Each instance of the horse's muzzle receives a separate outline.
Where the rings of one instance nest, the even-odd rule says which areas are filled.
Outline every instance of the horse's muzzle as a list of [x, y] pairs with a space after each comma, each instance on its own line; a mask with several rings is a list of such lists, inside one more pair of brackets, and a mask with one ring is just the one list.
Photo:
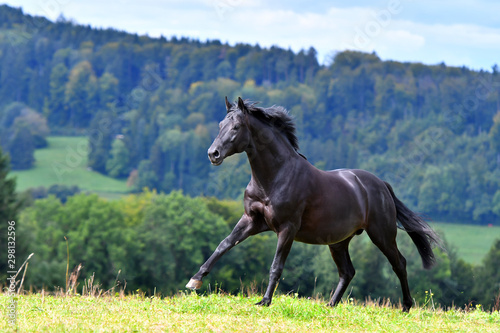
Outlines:
[[210, 148], [208, 151], [208, 155], [209, 159], [213, 165], [220, 165], [223, 161], [223, 159], [219, 151], [220, 150]]

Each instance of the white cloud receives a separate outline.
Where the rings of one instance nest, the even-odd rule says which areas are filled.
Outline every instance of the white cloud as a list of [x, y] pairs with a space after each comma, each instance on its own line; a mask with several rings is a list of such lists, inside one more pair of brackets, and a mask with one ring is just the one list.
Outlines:
[[389, 30], [382, 39], [379, 45], [376, 49], [380, 48], [384, 48], [388, 51], [392, 48], [400, 49], [409, 52], [414, 52], [421, 49], [425, 47], [426, 42], [426, 38], [420, 34], [413, 33], [409, 31], [405, 30]]

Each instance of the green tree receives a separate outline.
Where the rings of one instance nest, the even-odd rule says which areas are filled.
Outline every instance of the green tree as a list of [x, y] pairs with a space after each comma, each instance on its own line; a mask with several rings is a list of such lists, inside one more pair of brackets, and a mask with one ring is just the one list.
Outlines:
[[101, 173], [106, 173], [106, 164], [109, 157], [112, 144], [117, 130], [115, 127], [115, 118], [112, 112], [100, 110], [102, 111], [97, 112], [90, 125], [89, 130], [89, 143], [88, 166], [94, 170]]
[[144, 160], [140, 162], [137, 171], [138, 176], [137, 178], [137, 182], [134, 186], [134, 190], [138, 192], [142, 191], [144, 188], [155, 189], [158, 183], [158, 179], [153, 169], [151, 162], [148, 160]]
[[484, 259], [482, 265], [476, 269], [476, 273], [473, 294], [476, 298], [476, 301], [484, 306], [485, 308], [490, 309], [494, 306], [498, 307], [500, 298], [500, 239], [497, 239]]
[[14, 102], [7, 105], [0, 114], [0, 129], [2, 129], [0, 136], [0, 141], [2, 141], [6, 144], [11, 140], [16, 131], [23, 127], [28, 129], [33, 137], [36, 148], [41, 148], [47, 146], [46, 138], [50, 131], [48, 127], [46, 118], [34, 110], [23, 103], [18, 102]]
[[97, 79], [94, 73], [91, 63], [87, 61], [82, 61], [76, 65], [70, 72], [68, 81], [65, 87], [64, 101], [68, 110], [69, 118], [68, 120], [70, 125], [76, 128], [86, 128], [90, 123], [92, 116], [92, 112], [96, 104]]
[[[21, 238], [26, 245], [26, 253], [36, 253], [30, 261], [29, 274], [27, 274], [25, 283], [36, 288], [41, 288], [44, 286], [51, 289], [59, 287], [65, 288], [65, 276], [67, 255], [65, 255], [66, 247], [64, 236], [67, 235], [68, 230], [65, 211], [63, 206], [60, 201], [53, 196], [47, 198], [35, 201], [33, 205], [24, 210], [20, 215], [19, 231], [24, 236]], [[70, 270], [76, 265], [72, 260]]]
[[[9, 176], [10, 168], [10, 164], [9, 157], [5, 154], [4, 154], [0, 146], [0, 236], [0, 248], [2, 249], [0, 257], [0, 279], [5, 282], [6, 278], [6, 272], [13, 269], [7, 269], [8, 260], [7, 255], [8, 253], [7, 249], [9, 221], [13, 221], [18, 222], [18, 215], [20, 208], [20, 203], [17, 199], [16, 190], [16, 179]], [[20, 257], [16, 256], [19, 261], [23, 259]], [[17, 263], [15, 267], [20, 267]], [[18, 225], [13, 227], [17, 228]]]
[[420, 186], [419, 197], [419, 209], [426, 212], [441, 213], [446, 216], [452, 215], [456, 211], [463, 211], [463, 201], [462, 199], [465, 195], [466, 182], [467, 176], [463, 169], [458, 165], [451, 164], [438, 167], [430, 165], [426, 168], [423, 180]]
[[106, 166], [106, 170], [108, 174], [112, 177], [119, 178], [127, 177], [130, 171], [129, 162], [129, 158], [130, 160], [128, 149], [122, 139], [115, 139], [112, 145], [112, 148], [110, 153], [110, 157], [107, 161]]
[[[157, 144], [161, 152], [151, 156], [151, 164], [154, 171], [165, 171], [164, 175], [160, 174], [156, 174], [157, 179], [162, 179], [163, 183], [162, 189], [168, 192], [177, 189], [183, 189], [187, 160], [186, 156], [189, 133], [183, 132], [178, 128], [165, 131], [157, 140]], [[139, 177], [141, 177], [140, 169], [139, 171]]]
[[500, 216], [500, 190], [497, 190], [493, 198], [492, 205], [492, 209], [493, 213], [494, 213], [498, 216]]
[[22, 215], [23, 232], [30, 241], [27, 250], [36, 253], [30, 266], [33, 270], [29, 276], [27, 282], [38, 288], [44, 286], [51, 288], [65, 287], [65, 274], [67, 257], [65, 237], [68, 241], [70, 256], [70, 270], [82, 263], [83, 267], [81, 274], [83, 278], [89, 278], [95, 273], [95, 285], [99, 284], [104, 288], [111, 288], [120, 269], [129, 271], [126, 260], [134, 253], [126, 253], [133, 245], [125, 245], [132, 240], [131, 232], [125, 225], [125, 219], [120, 206], [115, 202], [109, 202], [100, 198], [96, 195], [79, 194], [68, 198], [67, 203], [63, 204], [53, 196], [36, 201], [34, 205], [26, 210]]
[[52, 68], [49, 85], [49, 95], [44, 106], [44, 113], [51, 125], [60, 126], [66, 125], [68, 121], [68, 116], [65, 101], [65, 89], [68, 78], [68, 70], [64, 63], [59, 63]]
[[8, 149], [10, 156], [12, 169], [17, 170], [21, 170], [28, 169], [32, 167], [35, 161], [34, 157], [35, 143], [34, 139], [29, 129], [23, 126], [17, 129], [14, 134], [13, 138], [8, 143]]
[[490, 141], [491, 148], [497, 153], [497, 156], [500, 156], [500, 111], [498, 112], [497, 112], [493, 119], [493, 124], [491, 128], [489, 133]]
[[[173, 192], [168, 195], [160, 195], [156, 197], [151, 205], [144, 211], [144, 223], [138, 228], [138, 239], [143, 245], [142, 253], [147, 254], [138, 262], [137, 279], [145, 286], [156, 286], [160, 290], [169, 293], [173, 293], [183, 288], [186, 282], [197, 270], [204, 260], [208, 258], [219, 243], [230, 231], [223, 219], [211, 212], [201, 198], [192, 198], [184, 196], [179, 192]], [[217, 278], [222, 278], [226, 275], [222, 272]]]
[[119, 81], [113, 74], [106, 72], [98, 79], [99, 90], [98, 91], [99, 102], [101, 107], [109, 107], [109, 104], [114, 102], [118, 95]]
[[459, 307], [466, 307], [472, 300], [471, 291], [473, 290], [475, 282], [474, 277], [474, 266], [459, 258], [456, 252], [448, 245], [446, 245], [450, 259], [451, 279], [445, 280], [443, 286], [443, 292], [444, 300], [443, 304], [453, 304]]
[[47, 120], [41, 115], [37, 112], [30, 108], [27, 107], [22, 110], [20, 115], [15, 119], [12, 130], [16, 131], [15, 130], [19, 128], [24, 127], [28, 129], [33, 137], [35, 148], [42, 148], [47, 146], [46, 138], [50, 131], [47, 125]]
[[9, 130], [13, 126], [16, 119], [21, 116], [22, 112], [26, 107], [25, 103], [17, 102], [13, 102], [8, 104], [1, 110], [0, 117], [0, 126], [3, 130], [2, 132]]

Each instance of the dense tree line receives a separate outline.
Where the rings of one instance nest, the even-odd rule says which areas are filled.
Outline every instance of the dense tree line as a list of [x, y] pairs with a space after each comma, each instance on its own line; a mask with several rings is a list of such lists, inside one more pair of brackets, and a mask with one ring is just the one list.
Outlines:
[[[172, 294], [184, 289], [185, 284], [229, 232], [241, 215], [241, 203], [200, 197], [192, 198], [175, 191], [167, 195], [147, 191], [109, 202], [94, 195], [77, 194], [69, 197], [64, 204], [54, 196], [38, 200], [22, 212], [17, 224], [18, 256], [34, 252], [26, 277], [25, 285], [52, 290], [65, 287], [65, 275], [69, 249], [69, 265], [71, 270], [81, 264], [79, 292], [85, 279], [95, 276], [95, 281], [104, 291], [116, 286], [132, 293], [139, 289], [147, 293]], [[429, 271], [423, 270], [420, 258], [410, 238], [405, 233], [398, 236], [399, 248], [407, 259], [409, 281], [413, 295], [420, 305], [429, 302], [431, 292], [433, 303], [447, 307], [452, 306], [465, 307], [480, 303], [486, 308], [497, 306], [500, 295], [498, 265], [500, 258], [500, 239], [495, 243], [481, 265], [473, 266], [458, 258], [452, 248], [446, 253], [436, 250], [438, 265]], [[205, 280], [204, 290], [215, 289], [216, 285], [226, 291], [236, 293], [252, 289], [260, 292], [267, 285], [268, 271], [276, 246], [276, 235], [271, 232], [251, 237], [234, 248], [219, 261], [212, 272]], [[336, 269], [327, 247], [294, 243], [278, 288], [282, 292], [315, 297], [319, 294], [328, 299], [333, 286], [338, 280]], [[348, 296], [361, 300], [368, 298], [382, 301], [386, 296], [396, 305], [400, 297], [399, 283], [386, 259], [363, 234], [355, 239], [350, 246], [352, 259], [357, 271]]]
[[[215, 41], [202, 42], [185, 38], [151, 38], [108, 29], [104, 30], [75, 24], [62, 18], [54, 22], [23, 14], [21, 10], [0, 6], [0, 95], [1, 145], [11, 154], [12, 168], [29, 168], [33, 163], [32, 150], [48, 131], [43, 129], [43, 120], [54, 134], [77, 133], [90, 136], [89, 166], [98, 172], [120, 178], [127, 178], [137, 191], [147, 187], [166, 192], [179, 189], [190, 195], [213, 195], [223, 199], [239, 197], [250, 175], [244, 156], [235, 158], [216, 170], [206, 161], [206, 150], [217, 131], [217, 123], [224, 115], [224, 96], [234, 99], [239, 96], [261, 102], [263, 106], [284, 105], [296, 119], [302, 151], [315, 166], [326, 169], [345, 167], [365, 168], [392, 183], [400, 197], [411, 206], [435, 218], [476, 223], [500, 223], [500, 77], [496, 64], [490, 72], [438, 65], [383, 61], [375, 54], [347, 51], [336, 54], [329, 65], [318, 65], [314, 48], [296, 53], [276, 47], [266, 48], [242, 44], [231, 46]], [[11, 111], [32, 109], [31, 116], [20, 114], [13, 118]]]
[[[0, 230], [0, 247], [2, 250], [0, 253], [0, 281], [6, 281], [6, 272], [9, 271], [9, 263], [15, 264], [16, 253], [15, 252], [15, 243], [15, 230], [16, 226], [12, 225], [12, 221], [17, 222], [21, 204], [16, 194], [16, 181], [9, 176], [10, 168], [10, 164], [9, 157], [3, 152], [0, 146]], [[13, 260], [13, 262], [9, 262], [8, 260]], [[14, 253], [12, 253], [12, 249], [14, 249]], [[13, 255], [9, 258], [9, 254]]]

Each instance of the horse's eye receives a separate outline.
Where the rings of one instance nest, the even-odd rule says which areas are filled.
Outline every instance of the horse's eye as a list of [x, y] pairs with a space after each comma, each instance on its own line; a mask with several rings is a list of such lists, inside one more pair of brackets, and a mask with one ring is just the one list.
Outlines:
[[237, 123], [233, 128], [233, 130], [238, 130], [240, 127], [239, 123], [238, 125]]

